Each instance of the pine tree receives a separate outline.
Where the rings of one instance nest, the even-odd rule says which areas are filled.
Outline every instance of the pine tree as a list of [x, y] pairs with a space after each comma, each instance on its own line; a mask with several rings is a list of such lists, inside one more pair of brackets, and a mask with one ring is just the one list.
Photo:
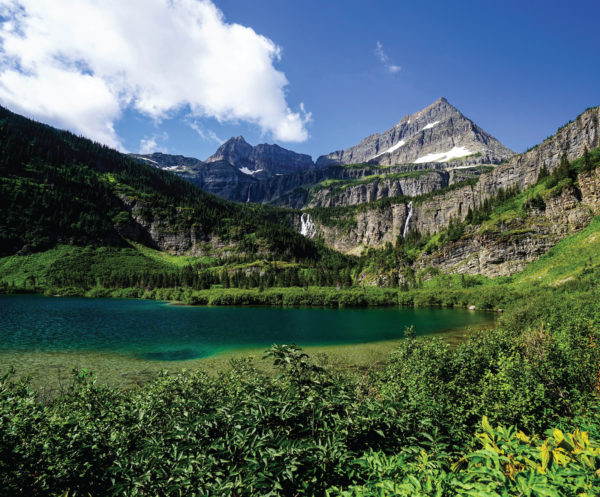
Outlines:
[[300, 286], [299, 277], [298, 279], [298, 274], [297, 270], [293, 269], [291, 271], [290, 286], [292, 287], [296, 287]]
[[550, 173], [549, 173], [545, 162], [544, 162], [538, 174], [537, 183], [541, 182], [550, 176]]
[[472, 206], [469, 206], [466, 217], [465, 218], [465, 222], [468, 226], [469, 225], [473, 223], [473, 211], [471, 207]]
[[590, 153], [587, 148], [587, 146], [584, 146], [584, 152], [582, 158], [580, 167], [580, 171], [583, 172], [591, 171], [593, 168], [592, 158]]

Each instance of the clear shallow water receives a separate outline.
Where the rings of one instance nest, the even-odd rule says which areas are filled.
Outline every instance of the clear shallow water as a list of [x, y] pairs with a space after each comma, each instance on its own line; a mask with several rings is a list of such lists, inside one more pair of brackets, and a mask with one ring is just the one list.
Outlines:
[[[113, 384], [124, 384], [142, 381], [162, 368], [177, 369], [215, 364], [215, 360], [262, 350], [274, 343], [296, 343], [301, 346], [331, 351], [341, 346], [355, 346], [353, 350], [373, 351], [373, 343], [386, 344], [385, 350], [391, 349], [390, 343], [402, 338], [405, 327], [414, 325], [417, 335], [446, 333], [493, 323], [495, 314], [443, 308], [378, 308], [356, 309], [234, 307], [188, 307], [153, 301], [116, 299], [56, 298], [39, 296], [0, 296], [0, 373], [13, 364], [21, 374], [33, 374], [37, 383], [55, 383], [60, 370], [62, 375], [76, 365], [93, 369], [101, 381]], [[358, 348], [356, 344], [370, 344]], [[361, 360], [359, 353], [354, 362]]]

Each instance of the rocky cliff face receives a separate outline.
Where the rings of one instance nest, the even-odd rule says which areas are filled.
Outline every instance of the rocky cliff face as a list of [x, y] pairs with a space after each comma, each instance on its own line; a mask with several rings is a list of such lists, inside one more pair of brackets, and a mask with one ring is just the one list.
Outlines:
[[277, 145], [261, 144], [254, 147], [247, 143], [241, 135], [236, 138], [232, 138], [220, 146], [214, 155], [206, 159], [206, 163], [225, 161], [246, 173], [260, 179], [265, 179], [275, 175], [308, 170], [316, 167], [309, 155], [297, 153], [283, 148]]
[[558, 196], [547, 200], [545, 213], [533, 209], [528, 215], [495, 226], [486, 232], [468, 234], [460, 240], [443, 248], [440, 252], [422, 257], [417, 263], [417, 267], [421, 269], [432, 266], [451, 274], [481, 274], [489, 277], [508, 276], [524, 269], [527, 264], [536, 260], [550, 249], [563, 238], [584, 228], [589, 224], [594, 216], [600, 213], [600, 204], [597, 197], [593, 193], [593, 188], [600, 183], [600, 172], [596, 170], [592, 173], [581, 175], [579, 179], [582, 195], [581, 201], [573, 188], [568, 189]]
[[355, 185], [350, 184], [341, 188], [329, 188], [325, 187], [311, 192], [307, 207], [338, 207], [362, 204], [389, 197], [405, 195], [410, 196], [422, 195], [449, 185], [449, 175], [446, 171], [440, 172], [435, 171], [429, 174], [413, 177], [409, 176], [398, 178], [377, 177], [372, 181]]
[[[483, 174], [475, 186], [466, 186], [432, 198], [420, 204], [416, 204], [409, 226], [411, 229], [415, 228], [424, 233], [433, 233], [447, 226], [451, 216], [455, 219], [463, 219], [470, 207], [474, 208], [486, 199], [497, 194], [499, 188], [506, 189], [517, 184], [521, 190], [536, 182], [541, 168], [545, 165], [550, 172], [557, 167], [563, 154], [571, 161], [583, 155], [584, 147], [591, 149], [600, 146], [600, 124], [598, 107], [585, 112], [572, 123], [558, 131], [556, 135], [526, 153], [512, 158], [506, 163], [500, 165], [488, 174]], [[584, 179], [585, 186], [580, 186], [583, 196], [589, 199], [600, 194], [599, 185], [593, 182], [587, 184]], [[380, 209], [375, 209], [373, 216], [385, 216]], [[365, 237], [357, 232], [356, 243]], [[373, 247], [383, 243], [383, 237], [379, 243], [374, 239]], [[353, 243], [346, 241], [346, 245]]]
[[221, 255], [226, 256], [235, 250], [237, 243], [231, 240], [223, 240], [211, 233], [206, 233], [199, 227], [194, 227], [190, 229], [174, 230], [170, 228], [166, 220], [158, 218], [147, 220], [141, 214], [144, 204], [137, 200], [122, 195], [121, 200], [126, 208], [131, 214], [135, 224], [131, 225], [124, 224], [115, 227], [122, 236], [142, 243], [153, 248], [165, 251], [173, 255], [200, 256], [207, 255], [217, 249]]
[[[315, 237], [323, 239], [326, 245], [340, 252], [359, 255], [363, 246], [377, 247], [388, 242], [395, 243], [398, 234], [403, 232], [409, 212], [408, 206], [404, 204], [398, 204], [386, 209], [361, 212], [356, 215], [356, 226], [332, 227], [311, 219], [316, 233]], [[301, 212], [294, 211], [290, 213], [290, 220], [293, 227], [300, 232], [301, 228]]]
[[316, 161], [317, 166], [327, 166], [337, 164], [349, 164], [369, 162], [385, 165], [404, 164], [418, 162], [438, 162], [447, 161], [453, 158], [477, 155], [471, 158], [471, 164], [496, 164], [511, 157], [514, 153], [463, 115], [443, 97], [422, 111], [405, 117], [395, 126], [382, 134], [375, 134], [366, 138], [358, 145], [320, 157]]
[[[594, 216], [600, 214], [600, 170], [580, 175], [581, 201], [577, 197], [574, 190], [568, 190], [556, 197], [547, 200], [545, 213], [532, 209], [528, 214], [491, 227], [481, 232], [473, 229], [457, 242], [445, 245], [440, 251], [430, 254], [424, 254], [415, 264], [414, 269], [420, 270], [430, 266], [451, 274], [481, 274], [489, 277], [508, 276], [524, 269], [527, 264], [536, 260], [568, 235], [578, 232], [589, 224]], [[409, 209], [407, 204], [397, 204], [384, 209], [356, 213], [356, 225], [349, 229], [326, 226], [316, 223], [317, 236], [322, 237], [327, 245], [341, 252], [359, 254], [364, 246], [371, 247], [381, 246], [388, 242], [394, 243], [407, 224]]]
[[464, 169], [460, 170], [436, 170], [423, 173], [412, 173], [380, 175], [366, 178], [358, 182], [335, 184], [328, 186], [318, 186], [310, 189], [304, 205], [296, 208], [333, 207], [342, 207], [366, 203], [389, 197], [403, 196], [414, 197], [427, 194], [463, 181], [480, 176], [482, 170], [474, 169]]

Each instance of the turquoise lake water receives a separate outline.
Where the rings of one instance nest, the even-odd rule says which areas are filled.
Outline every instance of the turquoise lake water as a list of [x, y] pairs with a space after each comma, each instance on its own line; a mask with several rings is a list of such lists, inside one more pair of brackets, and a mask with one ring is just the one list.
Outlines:
[[264, 349], [274, 343], [296, 343], [303, 347], [331, 350], [341, 346], [352, 346], [354, 351], [400, 340], [406, 326], [414, 326], [418, 335], [447, 333], [493, 323], [495, 314], [447, 308], [377, 308], [355, 309], [242, 307], [196, 307], [172, 305], [164, 302], [118, 299], [54, 298], [39, 296], [0, 296], [0, 372], [15, 364], [20, 373], [32, 374], [38, 382], [48, 381], [62, 370], [67, 371], [76, 365], [92, 369], [109, 383], [119, 384], [140, 381], [161, 368], [195, 367], [225, 356]]

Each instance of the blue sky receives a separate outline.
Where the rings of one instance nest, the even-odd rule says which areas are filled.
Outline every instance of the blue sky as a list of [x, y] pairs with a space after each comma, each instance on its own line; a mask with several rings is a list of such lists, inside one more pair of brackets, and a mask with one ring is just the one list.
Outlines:
[[[0, 92], [0, 102], [13, 110], [135, 152], [157, 150], [205, 159], [217, 149], [219, 141], [242, 134], [249, 143], [274, 142], [293, 150], [316, 156], [352, 146], [368, 135], [387, 130], [407, 114], [415, 113], [442, 96], [485, 130], [518, 153], [538, 143], [588, 107], [600, 104], [600, 79], [598, 33], [600, 3], [588, 1], [554, 2], [396, 1], [331, 1], [217, 0], [213, 2], [225, 18], [215, 21], [213, 30], [200, 40], [190, 27], [189, 44], [181, 35], [183, 18], [169, 26], [157, 5], [156, 16], [144, 20], [146, 26], [156, 20], [156, 27], [146, 32], [132, 28], [133, 35], [109, 36], [115, 18], [131, 19], [123, 1], [106, 0], [106, 10], [113, 9], [98, 31], [108, 40], [101, 46], [87, 40], [85, 31], [70, 33], [70, 38], [83, 38], [73, 53], [64, 50], [58, 30], [51, 41], [36, 33], [36, 24], [7, 10], [8, 0], [0, 0], [3, 18], [9, 23], [2, 33], [5, 55], [0, 66], [2, 87], [15, 85], [12, 92]], [[71, 0], [54, 0], [46, 11], [39, 8], [41, 0], [21, 0], [23, 11], [34, 14], [47, 25], [50, 15], [70, 7]], [[209, 47], [213, 54], [202, 67], [209, 78], [186, 72], [188, 63], [204, 53], [203, 46], [221, 43], [228, 47]], [[141, 58], [150, 61], [122, 81], [118, 77], [126, 71], [111, 63], [126, 51], [123, 47], [134, 47], [129, 58], [123, 57], [122, 67], [131, 67]], [[56, 47], [44, 57], [52, 61], [45, 73], [37, 45]], [[234, 36], [219, 34], [232, 23], [251, 28]], [[180, 0], [190, 16], [196, 0]], [[65, 54], [61, 73], [56, 71], [57, 53]], [[97, 19], [91, 7], [76, 14]], [[151, 45], [160, 35], [174, 42]], [[20, 87], [28, 88], [27, 98], [17, 95]], [[230, 112], [228, 99], [234, 100], [243, 95]], [[146, 52], [163, 51], [162, 59]], [[38, 71], [35, 86], [30, 73]], [[72, 71], [85, 68], [75, 79]], [[16, 59], [20, 61], [18, 74], [14, 68]], [[255, 106], [247, 110], [243, 99]], [[16, 30], [10, 26], [28, 22]], [[220, 68], [226, 76], [219, 82]], [[156, 79], [156, 86], [143, 86]], [[145, 0], [156, 5], [163, 0]], [[42, 95], [35, 101], [29, 94]], [[242, 90], [235, 88], [238, 77]], [[51, 110], [45, 103], [56, 102]]]

